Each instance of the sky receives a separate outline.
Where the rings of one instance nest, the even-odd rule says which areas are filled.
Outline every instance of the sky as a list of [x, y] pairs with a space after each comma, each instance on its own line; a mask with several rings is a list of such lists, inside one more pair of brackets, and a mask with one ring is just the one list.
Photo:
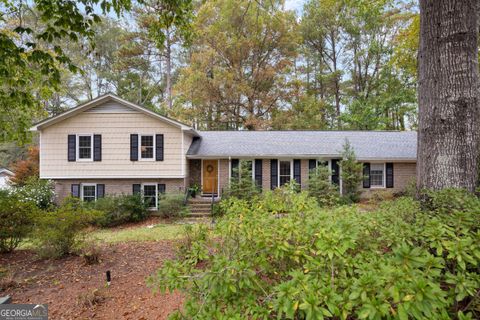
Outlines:
[[307, 1], [305, 0], [285, 0], [285, 9], [290, 10], [294, 10], [298, 13], [300, 13], [303, 7], [303, 4]]

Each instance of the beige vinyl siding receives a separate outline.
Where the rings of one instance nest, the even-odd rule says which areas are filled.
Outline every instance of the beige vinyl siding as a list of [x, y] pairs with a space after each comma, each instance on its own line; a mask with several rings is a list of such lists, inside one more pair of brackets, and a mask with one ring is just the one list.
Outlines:
[[[41, 178], [116, 178], [139, 177], [182, 177], [186, 174], [183, 166], [185, 162], [185, 141], [182, 148], [183, 133], [181, 129], [139, 112], [117, 113], [106, 113], [84, 112], [42, 130], [40, 138], [41, 151], [40, 170]], [[71, 162], [67, 161], [67, 138], [68, 134], [102, 134], [102, 161], [98, 162], [88, 161], [81, 161]], [[164, 161], [130, 161], [130, 134], [164, 134]]]

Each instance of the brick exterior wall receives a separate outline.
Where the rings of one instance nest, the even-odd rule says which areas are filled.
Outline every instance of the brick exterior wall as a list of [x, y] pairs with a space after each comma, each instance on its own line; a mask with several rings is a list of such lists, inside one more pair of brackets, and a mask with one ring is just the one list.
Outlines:
[[[394, 163], [394, 188], [376, 188], [364, 189], [361, 184], [359, 188], [361, 191], [363, 198], [369, 198], [375, 193], [397, 193], [403, 191], [408, 184], [415, 178], [416, 170], [416, 163]], [[219, 159], [219, 194], [228, 187], [229, 181], [229, 175], [230, 165], [228, 159]], [[196, 183], [200, 184], [201, 180], [201, 160], [195, 160], [189, 159], [189, 168], [190, 176], [189, 181], [190, 185]], [[262, 180], [262, 189], [265, 191], [270, 189], [270, 159], [263, 159], [262, 164], [262, 171], [263, 175]], [[308, 165], [308, 159], [301, 159], [301, 185], [302, 189], [308, 188], [308, 178], [309, 174]]]
[[64, 180], [54, 180], [55, 187], [56, 201], [60, 202], [67, 196], [71, 195], [71, 185], [74, 184], [88, 183], [105, 184], [105, 195], [113, 195], [124, 194], [129, 195], [133, 193], [133, 184], [150, 183], [166, 184], [166, 193], [180, 192], [184, 193], [184, 179], [66, 179]]
[[229, 174], [230, 166], [229, 159], [220, 159], [219, 162], [218, 170], [219, 178], [219, 190], [218, 192], [220, 196], [221, 196], [223, 192], [227, 187], [228, 189], [229, 182], [229, 178], [230, 172]]
[[301, 188], [303, 189], [307, 188], [308, 184], [309, 172], [308, 168], [309, 160], [307, 159], [302, 159], [301, 162]]
[[393, 194], [401, 192], [408, 186], [408, 184], [415, 180], [416, 176], [416, 163], [394, 163], [394, 188], [364, 188], [361, 184], [360, 189], [362, 192], [362, 198], [367, 198], [371, 197], [375, 193], [393, 193]]
[[200, 159], [188, 159], [188, 174], [189, 172], [188, 186], [191, 186], [195, 184], [201, 185], [201, 163], [202, 163]]
[[271, 179], [270, 173], [271, 165], [270, 160], [272, 159], [263, 159], [262, 164], [262, 190], [266, 191], [271, 189]]

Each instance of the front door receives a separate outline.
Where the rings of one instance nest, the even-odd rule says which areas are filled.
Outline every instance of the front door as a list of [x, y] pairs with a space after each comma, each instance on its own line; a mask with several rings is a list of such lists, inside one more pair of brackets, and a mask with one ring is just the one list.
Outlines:
[[217, 194], [218, 184], [218, 161], [216, 160], [203, 160], [203, 173], [202, 192], [206, 194]]

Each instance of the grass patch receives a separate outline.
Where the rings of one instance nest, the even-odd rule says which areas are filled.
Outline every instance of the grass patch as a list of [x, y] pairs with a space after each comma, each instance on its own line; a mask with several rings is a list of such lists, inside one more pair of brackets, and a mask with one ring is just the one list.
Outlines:
[[97, 241], [108, 243], [113, 243], [137, 241], [153, 241], [174, 239], [178, 239], [184, 237], [184, 225], [180, 224], [158, 224], [149, 229], [145, 226], [122, 229], [114, 228], [116, 229], [99, 229], [92, 232], [89, 236]]

